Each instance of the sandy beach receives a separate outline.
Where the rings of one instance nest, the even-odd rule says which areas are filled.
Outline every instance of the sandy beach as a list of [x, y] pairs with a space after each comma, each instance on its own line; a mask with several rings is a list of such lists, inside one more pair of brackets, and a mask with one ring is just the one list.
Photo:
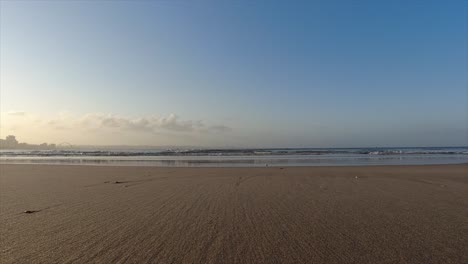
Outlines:
[[0, 171], [1, 263], [468, 263], [468, 177], [468, 165], [392, 166], [346, 167], [199, 168], [23, 165], [2, 165]]

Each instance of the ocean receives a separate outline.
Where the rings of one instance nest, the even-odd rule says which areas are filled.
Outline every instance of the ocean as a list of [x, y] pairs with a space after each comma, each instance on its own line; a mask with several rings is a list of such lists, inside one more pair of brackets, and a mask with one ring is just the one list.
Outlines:
[[109, 150], [96, 148], [80, 149], [32, 150], [0, 150], [0, 164], [51, 164], [74, 165], [122, 165], [145, 166], [183, 167], [255, 167], [278, 166], [343, 166], [374, 165], [416, 165], [439, 164], [453, 164], [468, 163], [468, 147], [420, 147], [414, 148], [406, 147], [402, 148], [395, 147], [391, 148], [302, 148], [234, 149], [117, 149]]

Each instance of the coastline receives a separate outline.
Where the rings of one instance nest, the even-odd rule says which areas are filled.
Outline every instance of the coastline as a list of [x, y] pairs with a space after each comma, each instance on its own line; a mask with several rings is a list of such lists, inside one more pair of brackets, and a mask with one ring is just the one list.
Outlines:
[[464, 146], [452, 147], [398, 147], [376, 148], [295, 148], [261, 149], [185, 149], [163, 150], [159, 149], [107, 150], [102, 149], [72, 150], [0, 150], [0, 164], [35, 164], [68, 165], [94, 165], [117, 166], [147, 166], [170, 167], [241, 167], [298, 166], [302, 167], [313, 166], [359, 166], [382, 165], [412, 165], [455, 164], [468, 163], [468, 147]]
[[18, 165], [0, 164], [0, 243], [2, 263], [41, 262], [82, 263], [86, 262], [229, 263], [378, 263], [468, 263], [468, 258], [464, 252], [468, 245], [468, 164], [452, 165], [329, 166], [317, 167], [190, 168], [128, 166]]
[[198, 167], [209, 168], [234, 168], [289, 167], [349, 167], [372, 166], [395, 166], [418, 165], [435, 165], [464, 164], [468, 163], [468, 155], [456, 155], [452, 156], [442, 155], [433, 155], [413, 156], [381, 156], [373, 157], [366, 156], [362, 157], [352, 156], [308, 156], [300, 157], [296, 156], [276, 157], [272, 156], [260, 157], [225, 157], [207, 156], [185, 157], [130, 157], [126, 158], [112, 157], [99, 158], [95, 157], [16, 157], [12, 158], [4, 157], [0, 157], [0, 164], [33, 165], [61, 165], [106, 166], [159, 167], [186, 168], [194, 168]]

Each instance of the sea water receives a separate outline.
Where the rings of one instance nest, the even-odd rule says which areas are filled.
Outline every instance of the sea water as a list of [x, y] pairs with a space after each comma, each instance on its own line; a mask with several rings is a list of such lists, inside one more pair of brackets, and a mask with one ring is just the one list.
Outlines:
[[243, 149], [238, 148], [226, 149], [121, 149], [104, 149], [94, 148], [72, 149], [38, 150], [0, 150], [0, 164], [33, 164], [118, 165], [192, 167], [255, 167], [278, 166], [346, 166], [369, 165], [414, 165], [437, 164], [453, 164], [468, 163], [468, 147], [420, 147], [418, 148], [311, 148]]

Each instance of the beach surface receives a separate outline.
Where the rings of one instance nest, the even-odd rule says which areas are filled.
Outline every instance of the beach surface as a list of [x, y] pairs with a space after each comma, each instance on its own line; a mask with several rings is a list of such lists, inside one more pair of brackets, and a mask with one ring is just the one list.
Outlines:
[[468, 263], [468, 165], [333, 167], [207, 168], [180, 168], [108, 166], [20, 165], [0, 164], [0, 263], [458, 263]]

